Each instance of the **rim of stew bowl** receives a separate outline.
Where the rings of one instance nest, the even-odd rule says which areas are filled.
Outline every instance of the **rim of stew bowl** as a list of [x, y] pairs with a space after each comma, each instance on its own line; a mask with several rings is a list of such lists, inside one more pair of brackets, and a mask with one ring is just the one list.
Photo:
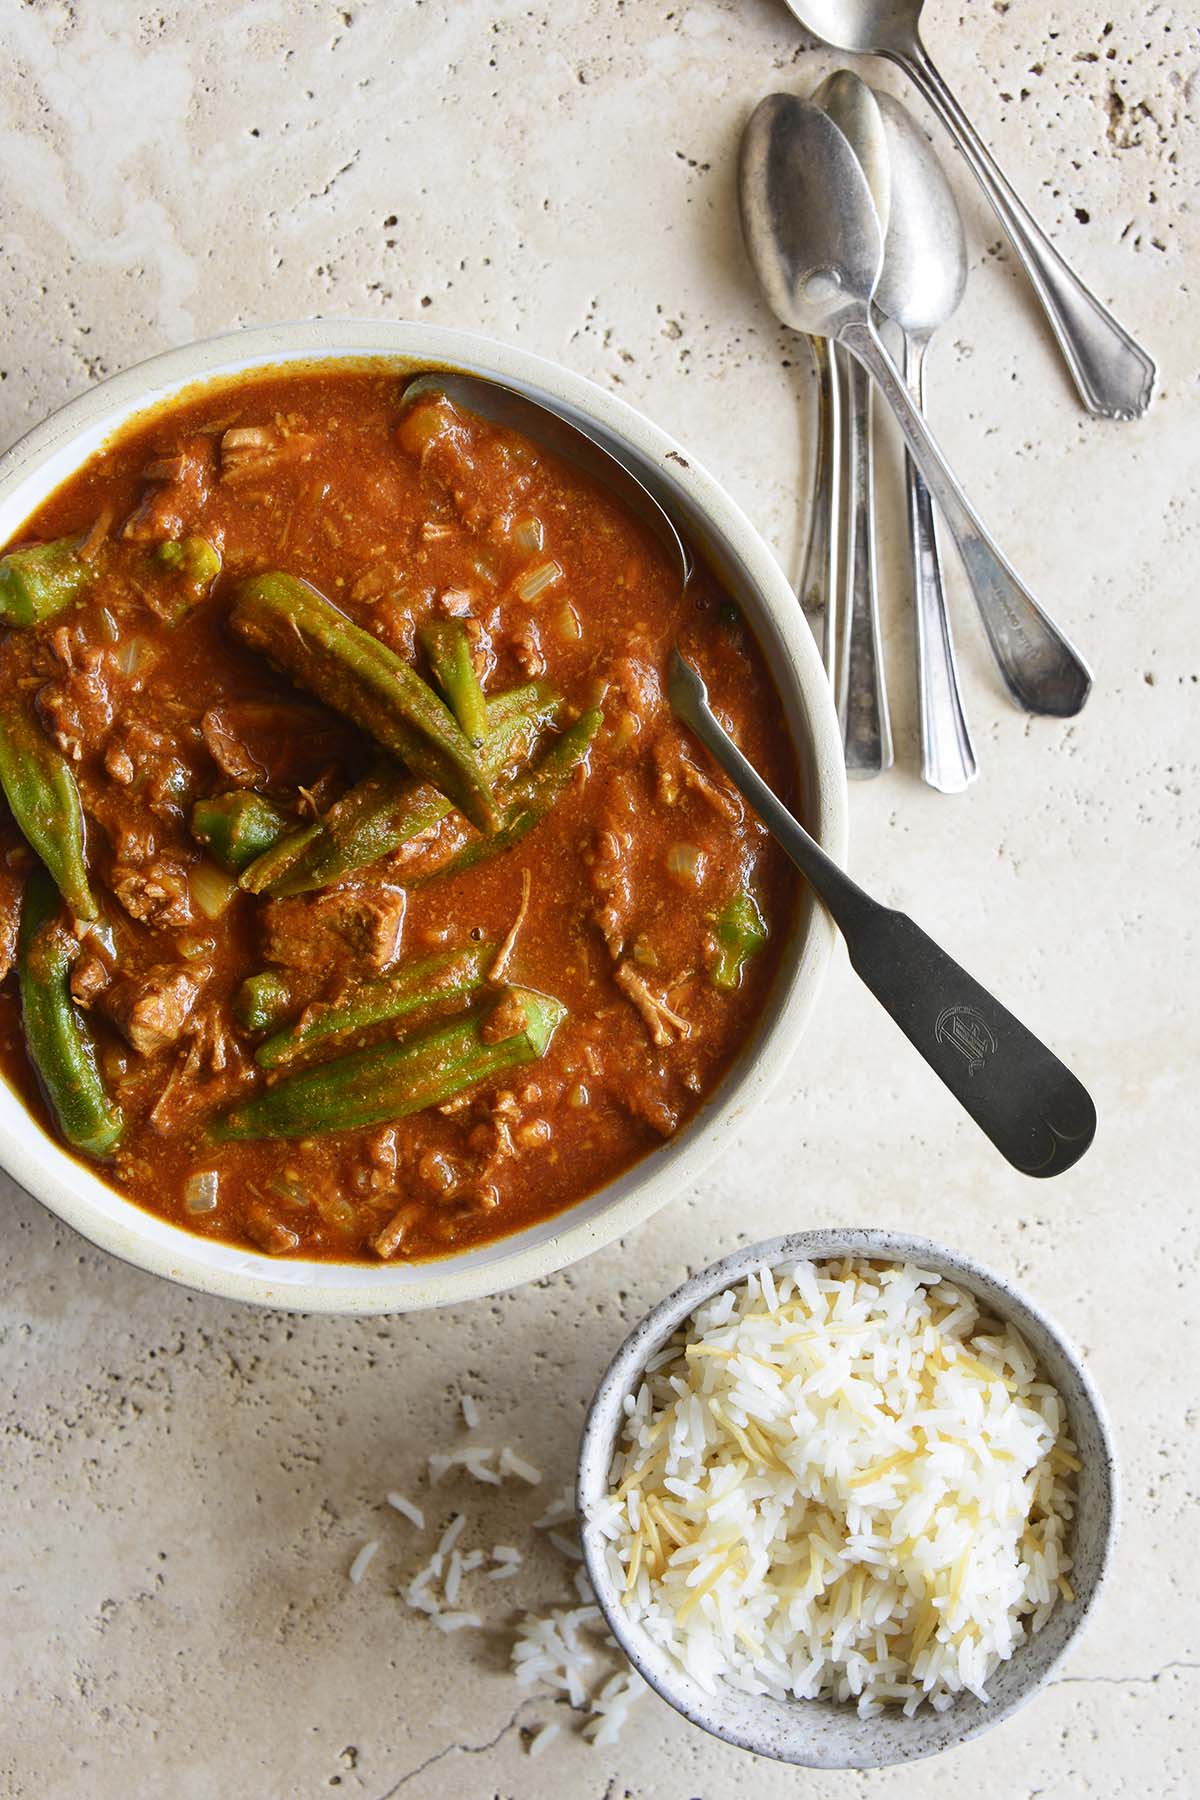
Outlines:
[[[491, 378], [548, 401], [622, 454], [692, 531], [743, 608], [768, 661], [799, 766], [803, 811], [811, 829], [832, 857], [845, 859], [848, 799], [839, 733], [822, 664], [791, 587], [762, 537], [725, 490], [674, 440], [624, 401], [547, 360], [475, 334], [409, 322], [322, 320], [245, 329], [165, 352], [103, 382], [61, 408], [0, 457], [0, 543], [10, 538], [49, 495], [127, 422], [201, 384], [281, 368], [345, 364], [403, 369], [446, 365]], [[293, 1310], [353, 1314], [401, 1312], [466, 1301], [547, 1276], [626, 1233], [700, 1175], [778, 1078], [812, 1011], [833, 943], [832, 926], [802, 890], [797, 915], [763, 1018], [711, 1099], [681, 1131], [613, 1181], [557, 1215], [506, 1237], [432, 1261], [371, 1265], [275, 1258], [190, 1233], [138, 1208], [60, 1148], [0, 1081], [0, 1164], [43, 1204], [96, 1245], [143, 1269], [211, 1294]]]
[[[583, 1429], [577, 1466], [576, 1505], [588, 1577], [609, 1629], [634, 1667], [661, 1697], [693, 1724], [739, 1748], [794, 1765], [830, 1769], [882, 1767], [929, 1757], [973, 1739], [1009, 1717], [1043, 1688], [1073, 1646], [1099, 1597], [1113, 1554], [1120, 1516], [1120, 1487], [1112, 1424], [1079, 1350], [1039, 1305], [1005, 1276], [933, 1240], [884, 1229], [842, 1228], [807, 1231], [745, 1246], [694, 1275], [647, 1314], [626, 1337], [596, 1389]], [[941, 1714], [924, 1705], [911, 1719], [894, 1709], [863, 1720], [852, 1703], [821, 1699], [777, 1701], [766, 1695], [752, 1696], [724, 1684], [710, 1694], [627, 1612], [605, 1557], [607, 1539], [588, 1514], [609, 1489], [609, 1472], [624, 1416], [624, 1396], [636, 1393], [649, 1359], [698, 1308], [725, 1288], [740, 1286], [754, 1270], [808, 1260], [912, 1262], [971, 1291], [986, 1313], [1016, 1327], [1064, 1403], [1081, 1464], [1071, 1529], [1073, 1602], [1056, 1607], [1040, 1631], [1024, 1640], [988, 1679], [988, 1703], [965, 1691]]]

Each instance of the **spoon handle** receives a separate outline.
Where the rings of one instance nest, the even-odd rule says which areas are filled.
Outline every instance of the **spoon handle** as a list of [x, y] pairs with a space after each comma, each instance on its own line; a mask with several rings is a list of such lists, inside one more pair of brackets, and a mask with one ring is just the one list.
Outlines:
[[846, 429], [846, 472], [844, 585], [839, 706], [848, 776], [864, 778], [876, 776], [893, 765], [893, 745], [885, 682], [877, 596], [874, 521], [874, 472], [871, 433], [871, 383], [860, 362], [837, 347], [834, 353], [835, 364], [844, 378]]
[[1011, 187], [918, 39], [911, 52], [893, 57], [911, 77], [958, 146], [1011, 241], [1048, 319], [1086, 408], [1098, 416], [1126, 420], [1143, 415], [1150, 405], [1156, 374], [1155, 363], [1068, 266]]
[[[931, 787], [946, 794], [962, 792], [976, 777], [977, 765], [962, 702], [955, 653], [943, 585], [931, 495], [910, 454], [906, 452], [905, 471], [913, 572], [923, 779]], [[904, 335], [904, 377], [917, 406], [924, 410], [924, 365], [928, 339]]]
[[974, 1121], [1013, 1166], [1029, 1176], [1048, 1177], [1065, 1171], [1083, 1155], [1095, 1135], [1096, 1110], [1085, 1088], [1059, 1059], [907, 916], [878, 904], [826, 855], [761, 778], [709, 710], [700, 679], [676, 651], [670, 682], [672, 703], [820, 896], [845, 938], [852, 965], [865, 984]]
[[1075, 715], [1084, 705], [1091, 685], [1091, 673], [1077, 652], [1020, 581], [991, 538], [951, 470], [866, 311], [843, 314], [838, 338], [863, 362], [891, 406], [909, 448], [954, 538], [997, 661], [1015, 701], [1030, 712], [1063, 717]]
[[829, 683], [834, 685], [838, 623], [836, 614], [839, 574], [839, 524], [841, 508], [841, 395], [834, 374], [830, 339], [812, 336], [809, 341], [817, 376], [817, 442], [811, 517], [799, 590], [801, 605], [822, 654]]

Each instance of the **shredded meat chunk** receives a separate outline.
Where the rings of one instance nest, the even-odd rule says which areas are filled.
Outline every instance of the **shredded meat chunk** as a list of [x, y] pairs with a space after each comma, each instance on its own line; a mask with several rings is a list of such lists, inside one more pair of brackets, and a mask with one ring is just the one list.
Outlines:
[[97, 749], [105, 738], [113, 720], [112, 671], [109, 655], [98, 647], [76, 644], [68, 627], [62, 625], [50, 635], [49, 643], [65, 674], [40, 688], [34, 704], [49, 736], [65, 756], [78, 763], [87, 749]]
[[632, 653], [617, 657], [612, 664], [612, 679], [623, 697], [629, 710], [643, 728], [647, 727], [657, 715], [662, 713], [665, 705], [661, 684], [655, 668], [644, 657]]
[[198, 436], [174, 451], [163, 455], [150, 462], [142, 472], [147, 488], [137, 508], [125, 524], [122, 535], [127, 539], [153, 541], [179, 538], [195, 527], [209, 495], [212, 471], [210, 439]]
[[634, 896], [626, 865], [632, 842], [631, 827], [636, 808], [632, 787], [624, 777], [617, 777], [610, 784], [590, 860], [591, 884], [601, 903], [593, 913], [593, 919], [614, 961], [619, 960], [623, 954], [635, 907]]
[[326, 970], [345, 966], [349, 956], [376, 972], [383, 972], [395, 962], [400, 950], [406, 905], [404, 889], [378, 883], [357, 888], [348, 887], [313, 896], [300, 896], [270, 901], [261, 909], [262, 945], [266, 960], [289, 968]]
[[112, 979], [111, 971], [101, 959], [95, 955], [85, 954], [72, 967], [69, 984], [71, 993], [76, 1002], [82, 1006], [89, 1007], [109, 986]]
[[277, 424], [269, 426], [242, 426], [229, 428], [222, 435], [220, 446], [221, 477], [223, 481], [235, 481], [273, 471], [283, 463], [297, 464], [305, 462], [311, 455], [318, 441], [312, 434], [293, 432]]
[[0, 867], [0, 981], [10, 973], [15, 961], [24, 879], [19, 873], [6, 867]]
[[135, 1051], [144, 1056], [151, 1056], [174, 1044], [181, 1036], [203, 987], [207, 971], [178, 967], [159, 966], [147, 970], [144, 975], [119, 982], [105, 994], [103, 1008]]
[[200, 726], [206, 747], [219, 768], [235, 785], [276, 787], [307, 786], [354, 756], [353, 731], [319, 708], [283, 698], [229, 700], [205, 712]]
[[183, 804], [190, 789], [191, 777], [188, 767], [175, 753], [173, 739], [135, 718], [118, 724], [105, 750], [104, 766], [111, 779], [123, 786], [136, 784], [141, 797], [152, 812], [162, 818], [176, 822], [182, 818]]
[[664, 1138], [671, 1137], [679, 1126], [679, 1111], [669, 1103], [658, 1089], [649, 1082], [641, 1082], [618, 1089], [618, 1095], [629, 1112], [647, 1123]]
[[708, 775], [693, 762], [679, 742], [672, 737], [663, 734], [655, 744], [653, 752], [657, 773], [657, 791], [659, 800], [665, 805], [677, 805], [684, 787], [695, 791], [723, 818], [733, 823], [740, 823], [744, 817], [744, 806], [739, 797], [729, 784]]
[[254, 1201], [247, 1207], [244, 1218], [244, 1229], [253, 1242], [266, 1253], [272, 1255], [285, 1254], [296, 1249], [300, 1243], [300, 1234], [287, 1225], [263, 1201]]
[[187, 871], [181, 863], [165, 858], [161, 858], [141, 869], [118, 863], [112, 870], [110, 885], [118, 900], [133, 919], [159, 929], [180, 928], [193, 922], [193, 915]]
[[617, 985], [638, 1011], [644, 1022], [656, 1047], [667, 1047], [680, 1038], [687, 1038], [691, 1035], [692, 1025], [670, 1007], [664, 998], [654, 993], [645, 978], [633, 964], [627, 961], [619, 964], [614, 977]]

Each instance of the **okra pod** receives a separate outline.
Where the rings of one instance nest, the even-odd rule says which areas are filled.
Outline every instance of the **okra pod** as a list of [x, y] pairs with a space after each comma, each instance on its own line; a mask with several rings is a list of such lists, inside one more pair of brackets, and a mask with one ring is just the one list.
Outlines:
[[77, 598], [91, 577], [91, 567], [78, 556], [79, 537], [70, 537], [34, 545], [12, 551], [0, 558], [0, 620], [19, 626], [31, 626], [55, 617]]
[[245, 978], [238, 989], [233, 1002], [235, 1018], [246, 1031], [257, 1032], [277, 1030], [296, 1005], [291, 985], [283, 974], [274, 970], [267, 970]]
[[[428, 783], [411, 780], [396, 764], [383, 764], [346, 793], [325, 816], [321, 824], [294, 833], [244, 871], [240, 884], [250, 892], [289, 895], [316, 890], [384, 857], [421, 832], [435, 826], [453, 810], [451, 802]], [[489, 781], [497, 777], [524, 735], [532, 741], [536, 729], [554, 719], [561, 704], [557, 695], [543, 683], [529, 683], [488, 703], [489, 734], [481, 758]]]
[[717, 914], [713, 927], [717, 950], [709, 972], [712, 984], [720, 989], [733, 990], [740, 986], [745, 965], [767, 943], [768, 927], [759, 906], [748, 888], [742, 888], [733, 894]]
[[469, 637], [463, 621], [457, 618], [429, 622], [420, 628], [419, 639], [427, 657], [436, 684], [468, 739], [478, 751], [483, 747], [488, 731], [487, 702], [472, 659]]
[[460, 873], [510, 849], [546, 817], [566, 787], [576, 767], [584, 761], [604, 716], [600, 707], [586, 711], [564, 731], [532, 770], [517, 779], [508, 792], [498, 828], [492, 835], [475, 839], [423, 880], [435, 880]]
[[394, 1121], [446, 1101], [489, 1078], [543, 1056], [566, 1010], [559, 1000], [524, 988], [507, 988], [495, 1002], [484, 1003], [449, 1024], [434, 1027], [395, 1042], [352, 1053], [288, 1077], [215, 1121], [209, 1130], [217, 1141], [307, 1137]]
[[26, 886], [18, 943], [18, 976], [24, 1033], [28, 1053], [61, 1133], [73, 1148], [97, 1158], [107, 1157], [119, 1142], [123, 1127], [121, 1111], [108, 1095], [98, 1070], [92, 1038], [69, 992], [70, 970], [78, 945], [62, 918], [60, 896], [48, 869], [36, 868]]
[[279, 842], [288, 830], [289, 821], [263, 796], [251, 790], [238, 790], [195, 802], [191, 816], [191, 834], [223, 869], [236, 874]]
[[152, 554], [156, 562], [177, 577], [177, 599], [168, 616], [168, 624], [177, 625], [191, 608], [203, 600], [222, 569], [222, 557], [215, 545], [202, 536], [195, 535], [161, 542], [155, 546]]
[[388, 751], [447, 796], [481, 831], [490, 832], [496, 825], [495, 803], [478, 754], [447, 706], [409, 665], [371, 634], [359, 628], [311, 586], [296, 577], [276, 572], [257, 575], [240, 584], [230, 620], [237, 634], [328, 705], [348, 716]]
[[20, 702], [0, 706], [0, 782], [17, 825], [49, 871], [76, 918], [96, 919], [97, 907], [89, 886], [84, 853], [85, 823], [78, 787], [69, 763], [51, 743]]
[[475, 992], [483, 986], [496, 952], [496, 944], [484, 942], [403, 965], [394, 975], [362, 985], [345, 1001], [315, 1010], [309, 1009], [295, 1025], [270, 1037], [256, 1049], [255, 1058], [261, 1067], [272, 1068], [285, 1066], [324, 1046], [330, 1038], [344, 1038], [349, 1034], [430, 1008], [443, 1002]]

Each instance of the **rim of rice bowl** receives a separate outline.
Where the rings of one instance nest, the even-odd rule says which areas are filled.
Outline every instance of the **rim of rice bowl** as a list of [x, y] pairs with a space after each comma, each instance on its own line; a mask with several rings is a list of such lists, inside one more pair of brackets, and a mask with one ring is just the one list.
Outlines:
[[[577, 1508], [588, 1575], [611, 1631], [640, 1675], [691, 1722], [736, 1746], [794, 1764], [832, 1768], [881, 1766], [930, 1756], [978, 1735], [1010, 1715], [1046, 1682], [1076, 1637], [1097, 1599], [1112, 1551], [1118, 1516], [1117, 1476], [1109, 1421], [1077, 1350], [1040, 1308], [1006, 1279], [964, 1255], [924, 1238], [878, 1230], [842, 1229], [797, 1234], [746, 1247], [702, 1271], [659, 1304], [628, 1336], [598, 1387], [584, 1426], [577, 1477]], [[940, 1713], [926, 1704], [907, 1717], [897, 1705], [863, 1718], [852, 1701], [782, 1698], [748, 1693], [721, 1679], [711, 1693], [626, 1608], [612, 1573], [612, 1510], [604, 1508], [610, 1489], [610, 1471], [626, 1413], [626, 1397], [638, 1393], [647, 1364], [698, 1308], [762, 1268], [843, 1259], [857, 1263], [914, 1264], [971, 1293], [984, 1316], [1014, 1329], [1034, 1356], [1037, 1379], [1055, 1389], [1066, 1411], [1065, 1433], [1074, 1441], [1080, 1470], [1072, 1475], [1074, 1516], [1067, 1527], [1071, 1598], [1054, 1605], [1045, 1621], [986, 1677], [986, 1702], [964, 1690]]]

